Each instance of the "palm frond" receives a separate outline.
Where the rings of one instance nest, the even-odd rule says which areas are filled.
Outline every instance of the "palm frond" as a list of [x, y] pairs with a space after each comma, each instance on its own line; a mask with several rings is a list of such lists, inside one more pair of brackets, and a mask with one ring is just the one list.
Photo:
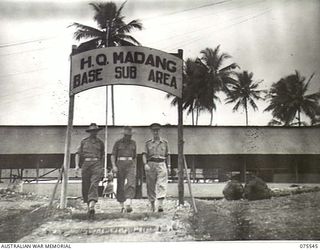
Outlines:
[[140, 20], [132, 20], [132, 21], [127, 24], [126, 24], [122, 26], [117, 29], [117, 32], [122, 33], [128, 33], [134, 29], [142, 30], [142, 24]]
[[135, 39], [135, 38], [130, 35], [122, 34], [118, 34], [115, 38], [115, 40], [119, 42], [119, 44], [123, 46], [125, 43], [132, 46], [139, 45], [141, 44]]
[[251, 99], [249, 99], [249, 102], [252, 107], [254, 110], [254, 111], [258, 110], [258, 108], [254, 101]]
[[104, 33], [101, 31], [95, 28], [85, 25], [78, 23], [73, 23], [73, 24], [69, 26], [73, 26], [77, 28], [77, 29], [74, 34], [74, 38], [79, 41], [79, 40], [84, 39], [90, 38], [103, 37]]
[[234, 112], [238, 111], [239, 108], [241, 104], [241, 100], [239, 100], [233, 108], [232, 111]]
[[231, 64], [219, 70], [223, 72], [226, 71], [236, 70], [234, 69], [239, 68], [240, 70], [240, 66], [238, 64], [234, 63]]

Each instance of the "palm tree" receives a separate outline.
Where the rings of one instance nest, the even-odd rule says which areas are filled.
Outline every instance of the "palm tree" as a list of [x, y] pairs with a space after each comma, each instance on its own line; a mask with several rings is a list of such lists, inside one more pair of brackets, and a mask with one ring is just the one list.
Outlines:
[[[197, 126], [199, 116], [201, 111], [207, 111], [211, 112], [211, 110], [216, 108], [215, 104], [215, 100], [220, 99], [216, 96], [212, 86], [208, 81], [207, 68], [203, 64], [199, 63], [199, 59], [194, 60], [192, 59], [187, 59], [184, 64], [183, 85], [183, 93], [182, 97], [183, 105], [183, 109], [187, 110], [187, 114], [192, 114], [192, 125], [196, 124]], [[178, 104], [178, 99], [176, 96], [171, 103], [174, 106]], [[173, 95], [167, 94], [168, 99]], [[196, 112], [196, 116], [194, 119], [194, 112]]]
[[286, 77], [281, 79], [277, 82], [272, 85], [267, 97], [270, 101], [270, 105], [264, 111], [272, 111], [273, 117], [288, 126], [288, 125], [292, 124], [295, 119], [297, 120], [297, 125], [302, 126], [301, 117], [302, 112], [312, 120], [314, 120], [316, 115], [318, 103], [320, 98], [320, 91], [312, 94], [306, 94], [308, 90], [309, 85], [314, 75], [313, 73], [306, 82], [306, 77], [301, 76], [299, 72], [296, 69], [295, 73]]
[[[231, 57], [225, 53], [220, 53], [220, 45], [215, 48], [216, 49], [207, 48], [201, 51], [202, 57], [194, 60], [192, 59], [188, 59], [185, 64], [183, 96], [183, 108], [187, 110], [188, 114], [192, 113], [192, 117], [194, 117], [193, 113], [196, 111], [196, 119], [195, 123], [197, 126], [200, 112], [207, 111], [211, 113], [210, 121], [210, 125], [212, 125], [213, 117], [213, 112], [216, 108], [216, 102], [220, 100], [217, 94], [219, 91], [228, 92], [228, 84], [235, 83], [235, 80], [231, 77], [234, 73], [234, 69], [238, 67], [237, 63], [233, 63], [223, 67], [226, 59]], [[174, 106], [177, 102], [176, 97], [172, 102]]]
[[[272, 119], [268, 124], [268, 126], [295, 126], [299, 125], [299, 123], [297, 122], [292, 122], [288, 124], [284, 122], [277, 119]], [[304, 122], [300, 122], [300, 126], [302, 125], [303, 126], [308, 126], [308, 123]], [[316, 125], [316, 120], [314, 122], [315, 124], [311, 123], [314, 125]]]
[[[220, 53], [220, 44], [215, 49], [207, 48], [201, 51], [202, 57], [197, 62], [201, 64], [206, 68], [206, 78], [208, 91], [213, 91], [213, 96], [216, 96], [216, 93], [220, 91], [227, 93], [229, 92], [228, 85], [237, 82], [232, 77], [236, 68], [239, 67], [236, 63], [232, 63], [226, 66], [224, 66], [226, 60], [232, 57], [226, 53]], [[210, 125], [212, 125], [213, 117], [213, 112], [216, 108], [215, 102], [211, 107], [210, 112], [211, 116], [210, 121]]]
[[244, 72], [236, 73], [237, 78], [237, 82], [230, 84], [230, 87], [228, 92], [227, 93], [226, 103], [232, 103], [236, 102], [235, 106], [233, 108], [233, 112], [238, 111], [239, 107], [241, 106], [244, 108], [246, 116], [246, 126], [248, 126], [248, 104], [252, 107], [254, 111], [258, 110], [258, 108], [255, 102], [255, 100], [257, 100], [262, 99], [261, 94], [264, 91], [258, 90], [256, 90], [259, 85], [262, 81], [256, 82], [253, 81], [253, 73], [248, 73], [248, 71], [242, 71]]
[[318, 106], [317, 104], [316, 113], [315, 117], [311, 120], [311, 125], [314, 126], [319, 126], [320, 124], [320, 104]]
[[118, 8], [114, 2], [100, 2], [98, 3], [90, 3], [89, 5], [93, 7], [94, 13], [94, 20], [97, 24], [98, 28], [91, 27], [83, 24], [77, 23], [76, 22], [71, 25], [77, 29], [74, 35], [75, 39], [79, 41], [83, 39], [90, 39], [80, 44], [78, 48], [78, 52], [84, 49], [88, 50], [88, 48], [92, 49], [104, 47], [121, 46], [129, 46], [140, 45], [140, 43], [133, 37], [127, 34], [134, 29], [142, 30], [142, 23], [138, 20], [133, 20], [128, 23], [123, 22], [125, 17], [121, 13], [126, 1]]
[[[97, 24], [98, 28], [91, 27], [86, 25], [74, 22], [71, 26], [73, 26], [77, 29], [74, 34], [75, 39], [78, 41], [85, 39], [86, 41], [81, 43], [77, 49], [76, 53], [98, 48], [106, 47], [119, 46], [130, 46], [141, 45], [133, 36], [127, 35], [134, 29], [142, 30], [142, 23], [138, 20], [133, 20], [128, 23], [127, 24], [124, 20], [125, 17], [122, 14], [122, 10], [126, 2], [125, 2], [118, 8], [114, 2], [99, 2], [97, 3], [90, 3], [89, 5], [93, 8], [94, 12], [94, 20]], [[113, 85], [111, 86], [112, 94], [112, 108], [113, 126], [114, 124], [114, 116]]]

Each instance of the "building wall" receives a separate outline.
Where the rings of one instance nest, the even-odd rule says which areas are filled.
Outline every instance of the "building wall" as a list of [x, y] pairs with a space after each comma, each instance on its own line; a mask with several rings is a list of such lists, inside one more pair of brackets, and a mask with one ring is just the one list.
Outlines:
[[[320, 127], [287, 128], [281, 127], [211, 127], [203, 126], [198, 127], [186, 126], [184, 130], [184, 150], [187, 160], [188, 167], [194, 171], [193, 178], [201, 176], [222, 181], [227, 180], [231, 172], [239, 174], [242, 181], [246, 172], [252, 172], [261, 176], [264, 180], [272, 182], [320, 182]], [[36, 177], [36, 172], [30, 170], [37, 168], [41, 169], [45, 168], [50, 169], [61, 168], [63, 161], [64, 144], [66, 131], [66, 127], [62, 126], [0, 126], [0, 169], [30, 169], [27, 171]], [[174, 125], [162, 128], [162, 136], [168, 140], [172, 155], [172, 170], [176, 172], [177, 164], [177, 129]], [[143, 171], [141, 160], [141, 153], [144, 147], [144, 142], [151, 137], [149, 127], [133, 127], [134, 132], [133, 139], [137, 141], [138, 153], [138, 163], [140, 175]], [[72, 135], [71, 151], [73, 155], [81, 140], [88, 135], [85, 131], [86, 127], [74, 127]], [[108, 127], [108, 139], [107, 150], [110, 156], [114, 142], [122, 136], [122, 127]], [[71, 168], [74, 167], [74, 154], [71, 158]], [[104, 134], [101, 130], [99, 137], [104, 139]], [[2, 172], [3, 177], [10, 171]]]
[[[207, 155], [234, 154], [320, 154], [320, 127], [304, 127], [300, 128], [294, 127], [287, 128], [283, 127], [230, 127], [194, 126], [184, 126], [184, 150], [185, 154]], [[66, 130], [66, 126], [0, 126], [0, 154], [60, 154], [64, 152]], [[148, 127], [138, 126], [133, 128], [134, 132], [133, 139], [137, 141], [138, 154], [143, 151], [145, 141], [152, 137]], [[172, 153], [177, 154], [177, 126], [168, 126], [162, 128], [162, 136], [168, 140]], [[71, 147], [71, 152], [75, 152], [81, 140], [86, 137], [85, 126], [80, 127], [78, 126], [73, 128]], [[109, 154], [112, 150], [112, 146], [116, 140], [122, 137], [122, 127], [108, 127], [108, 137], [107, 150]], [[100, 131], [98, 136], [104, 139], [104, 132]]]

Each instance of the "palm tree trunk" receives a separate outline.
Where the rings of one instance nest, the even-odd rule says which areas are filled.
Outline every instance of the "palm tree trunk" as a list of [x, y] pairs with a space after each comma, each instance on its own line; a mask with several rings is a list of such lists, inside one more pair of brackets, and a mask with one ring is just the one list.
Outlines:
[[213, 120], [213, 110], [211, 110], [210, 113], [210, 126], [212, 126]]
[[192, 118], [192, 124], [194, 127], [194, 111], [193, 107], [191, 112]]
[[248, 114], [247, 101], [245, 101], [245, 107], [246, 121], [246, 126], [248, 126]]
[[198, 125], [199, 111], [199, 107], [197, 107], [196, 110], [196, 125]]
[[298, 112], [298, 126], [301, 127], [301, 112], [299, 107]]
[[[112, 118], [112, 125], [115, 125], [115, 120], [114, 103], [114, 87], [115, 86], [111, 85], [111, 102]], [[105, 47], [109, 47], [109, 43], [110, 29], [110, 25], [112, 25], [112, 21], [110, 24], [109, 20], [107, 20], [106, 31], [106, 38]]]

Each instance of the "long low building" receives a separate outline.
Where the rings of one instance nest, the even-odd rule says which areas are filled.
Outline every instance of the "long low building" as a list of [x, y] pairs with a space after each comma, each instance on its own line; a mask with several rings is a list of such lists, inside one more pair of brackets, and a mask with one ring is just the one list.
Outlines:
[[[268, 182], [306, 182], [310, 183], [320, 182], [320, 127], [242, 127], [184, 126], [184, 152], [193, 180], [209, 179], [216, 182], [222, 182], [227, 180], [231, 174], [238, 175], [241, 181], [245, 180], [246, 173], [252, 173], [256, 174]], [[37, 176], [41, 169], [60, 169], [63, 163], [63, 156], [65, 145], [66, 126], [0, 126], [0, 170], [9, 169], [12, 176], [12, 169], [19, 170], [22, 178], [22, 170], [37, 169]], [[161, 135], [168, 140], [172, 156], [172, 179], [176, 178], [177, 158], [177, 126], [164, 126]], [[138, 176], [143, 174], [141, 155], [144, 148], [144, 142], [152, 137], [148, 126], [137, 126], [133, 128], [134, 132], [133, 139], [137, 142], [138, 158]], [[71, 150], [72, 156], [70, 167], [74, 167], [74, 154], [81, 140], [87, 136], [85, 130], [88, 126], [74, 126], [72, 134]], [[107, 151], [110, 159], [113, 143], [122, 136], [122, 126], [109, 126], [108, 131]], [[98, 133], [100, 138], [104, 139], [104, 129]], [[0, 178], [5, 178], [3, 170]]]

